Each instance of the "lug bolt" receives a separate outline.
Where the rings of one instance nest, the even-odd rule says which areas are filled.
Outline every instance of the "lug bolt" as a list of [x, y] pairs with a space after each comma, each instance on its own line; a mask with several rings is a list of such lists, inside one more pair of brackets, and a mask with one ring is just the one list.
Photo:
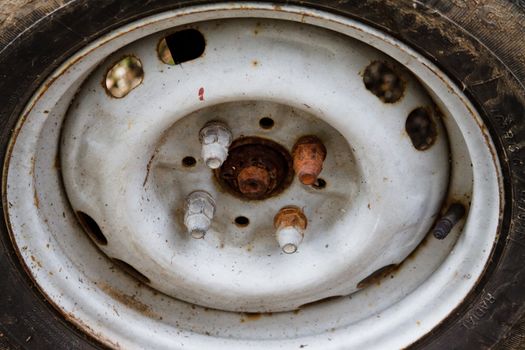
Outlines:
[[316, 181], [323, 168], [323, 163], [326, 157], [327, 151], [320, 139], [315, 136], [303, 136], [295, 144], [292, 151], [294, 169], [301, 183], [305, 185], [313, 185]]
[[225, 124], [218, 122], [209, 122], [201, 130], [199, 134], [202, 147], [201, 154], [207, 166], [212, 169], [216, 169], [221, 166], [228, 156], [228, 149], [232, 141], [232, 133]]
[[283, 252], [287, 254], [291, 254], [296, 252], [299, 245], [302, 241], [304, 236], [304, 232], [307, 226], [307, 219], [306, 217], [300, 208], [289, 206], [281, 209], [274, 218], [274, 226], [276, 229], [276, 236], [279, 244]]
[[270, 181], [271, 181], [269, 172], [265, 169], [260, 167], [254, 166], [250, 166], [241, 170], [238, 175], [237, 179], [240, 192], [246, 195], [253, 196], [257, 196], [264, 195], [268, 190], [270, 186]]
[[194, 239], [203, 239], [210, 226], [215, 213], [215, 202], [212, 196], [208, 193], [204, 191], [194, 191], [187, 196], [185, 203], [185, 208], [184, 223], [188, 231]]
[[444, 216], [439, 219], [434, 227], [433, 232], [434, 237], [440, 240], [445, 239], [451, 231], [454, 226], [458, 223], [465, 214], [465, 208], [462, 204], [458, 203], [453, 203], [448, 209]]

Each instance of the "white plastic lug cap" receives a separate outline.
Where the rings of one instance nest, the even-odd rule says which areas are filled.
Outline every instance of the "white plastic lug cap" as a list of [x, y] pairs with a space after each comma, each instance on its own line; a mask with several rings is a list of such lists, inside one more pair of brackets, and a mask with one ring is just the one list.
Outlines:
[[295, 227], [284, 227], [277, 230], [277, 239], [280, 246], [283, 252], [287, 254], [291, 254], [296, 252], [299, 246], [303, 239], [303, 233]]
[[185, 203], [185, 208], [184, 223], [188, 231], [193, 238], [198, 239], [204, 238], [206, 232], [210, 229], [215, 212], [215, 202], [212, 196], [208, 193], [204, 191], [194, 191], [187, 196]]
[[201, 155], [206, 165], [212, 169], [218, 169], [224, 162], [228, 155], [228, 149], [232, 141], [232, 134], [228, 127], [224, 124], [219, 122], [211, 122], [206, 124], [204, 128], [200, 132], [200, 139], [202, 147], [201, 151]]

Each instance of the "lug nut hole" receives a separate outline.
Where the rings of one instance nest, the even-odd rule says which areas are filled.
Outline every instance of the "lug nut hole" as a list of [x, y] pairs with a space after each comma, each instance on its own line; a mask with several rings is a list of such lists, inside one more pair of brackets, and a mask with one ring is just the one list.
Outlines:
[[312, 186], [313, 188], [318, 189], [323, 189], [325, 188], [327, 184], [325, 180], [321, 178], [318, 178]]
[[243, 216], [239, 216], [235, 218], [235, 224], [239, 227], [244, 227], [248, 226], [250, 221], [249, 220], [247, 217]]
[[275, 124], [273, 119], [268, 117], [264, 117], [260, 119], [259, 124], [262, 129], [271, 129], [274, 125]]
[[182, 158], [182, 165], [185, 167], [194, 167], [196, 164], [196, 159], [193, 157], [189, 156]]

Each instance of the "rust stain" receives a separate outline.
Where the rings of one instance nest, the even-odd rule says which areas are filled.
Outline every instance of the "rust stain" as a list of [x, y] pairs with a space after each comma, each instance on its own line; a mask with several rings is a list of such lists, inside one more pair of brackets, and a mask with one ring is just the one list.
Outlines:
[[115, 349], [122, 349], [121, 345], [117, 342], [115, 342], [103, 336], [101, 333], [97, 332], [87, 324], [78, 318], [71, 312], [65, 312], [61, 309], [58, 310], [63, 314], [66, 319], [76, 323], [79, 327], [85, 331], [90, 335], [96, 339]]
[[302, 230], [305, 230], [307, 226], [307, 219], [305, 215], [301, 209], [293, 206], [288, 206], [290, 207], [285, 207], [280, 210], [276, 215], [274, 219], [274, 228], [287, 227], [296, 227]]
[[267, 313], [241, 313], [240, 323], [243, 323], [252, 321], [256, 321], [262, 318], [263, 316], [268, 317], [272, 317], [273, 315], [273, 313], [269, 312]]
[[102, 290], [103, 290], [109, 295], [116, 300], [123, 304], [148, 317], [153, 318], [158, 318], [159, 316], [151, 310], [150, 306], [149, 306], [138, 300], [137, 300], [135, 295], [129, 295], [121, 291], [117, 290], [103, 282], [99, 282], [98, 284]]
[[270, 174], [268, 170], [264, 168], [254, 165], [252, 165], [245, 168], [241, 169], [237, 177], [237, 181], [240, 192], [246, 195], [253, 196], [264, 195], [268, 190], [270, 186], [271, 182]]
[[293, 163], [294, 171], [296, 172], [301, 183], [305, 185], [313, 185], [316, 181], [323, 168], [323, 163], [326, 158], [327, 152], [326, 148], [320, 139], [315, 136], [302, 136], [295, 144], [292, 150]]
[[253, 67], [257, 67], [259, 64], [260, 63], [256, 60], [254, 60], [253, 59], [252, 64]]
[[[293, 180], [293, 161], [287, 149], [274, 141], [258, 137], [242, 137], [237, 139], [231, 144], [228, 157], [222, 166], [214, 171], [215, 178], [223, 189], [236, 196], [242, 199], [249, 200], [260, 200], [268, 198], [278, 194], [285, 190], [289, 186]], [[250, 170], [245, 174], [246, 167]]]
[[145, 187], [149, 177], [151, 169], [151, 166], [154, 159], [159, 150], [157, 149], [152, 155], [149, 161], [148, 162], [146, 169], [146, 175], [143, 183], [143, 187]]
[[249, 321], [256, 321], [260, 319], [263, 315], [263, 313], [243, 313], [240, 322], [243, 323]]
[[32, 255], [30, 257], [33, 262], [39, 267], [42, 268], [42, 263], [38, 260]]
[[37, 209], [39, 209], [39, 200], [36, 188], [35, 186], [33, 197], [34, 204]]

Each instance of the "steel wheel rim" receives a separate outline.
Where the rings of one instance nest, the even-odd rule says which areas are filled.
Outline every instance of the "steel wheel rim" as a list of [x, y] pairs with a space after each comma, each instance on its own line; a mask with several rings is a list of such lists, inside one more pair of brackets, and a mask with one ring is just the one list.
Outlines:
[[[285, 327], [297, 327], [300, 316], [305, 320], [312, 317], [316, 310], [323, 309], [324, 323], [318, 321], [318, 328], [313, 327], [296, 337], [290, 334], [274, 335], [280, 342], [275, 346], [306, 344], [325, 348], [341, 346], [366, 346], [372, 348], [372, 343], [379, 348], [408, 345], [430, 330], [452, 311], [473, 287], [485, 264], [488, 259], [497, 230], [501, 202], [494, 202], [488, 212], [486, 224], [481, 220], [470, 224], [455, 243], [452, 256], [447, 259], [430, 278], [411, 293], [411, 297], [417, 297], [418, 303], [411, 302], [407, 298], [374, 315], [348, 327], [342, 327], [332, 323], [337, 308], [341, 307], [340, 301], [331, 301], [322, 305], [312, 306], [310, 311], [301, 311], [293, 322], [288, 323]], [[482, 122], [464, 96], [426, 61], [407, 48], [378, 32], [354, 22], [324, 13], [284, 6], [277, 11], [271, 6], [257, 5], [235, 9], [223, 9], [219, 6], [197, 7], [182, 11], [154, 16], [139, 23], [148, 23], [153, 26], [159, 23], [166, 23], [168, 18], [191, 21], [214, 18], [221, 16], [230, 17], [241, 17], [248, 13], [262, 16], [299, 20], [341, 32], [379, 47], [384, 52], [401, 61], [419, 77], [435, 95], [434, 100], [438, 105], [442, 104], [453, 115], [465, 115], [471, 113], [470, 120], [455, 120], [461, 130], [478, 131], [478, 137], [467, 139], [472, 145], [486, 142], [483, 136], [485, 131], [480, 129]], [[6, 204], [8, 221], [11, 226], [13, 239], [37, 283], [50, 300], [73, 321], [102, 341], [112, 345], [133, 346], [123, 335], [123, 327], [116, 326], [116, 329], [107, 328], [100, 319], [93, 315], [94, 309], [74, 307], [72, 301], [78, 297], [65, 301], [60, 295], [59, 288], [53, 287], [54, 282], [44, 283], [43, 278], [51, 278], [49, 272], [54, 272], [38, 266], [47, 264], [40, 259], [35, 249], [20, 239], [20, 226], [16, 227], [17, 203], [9, 193], [14, 184], [9, 182], [9, 174], [4, 184], [4, 201], [12, 204], [10, 209]], [[204, 327], [194, 333], [187, 329], [183, 332], [190, 332], [191, 346], [198, 347], [210, 346], [241, 347], [249, 345], [262, 347], [272, 343], [269, 337], [258, 339], [259, 334], [252, 329], [278, 322], [275, 318], [286, 318], [282, 315], [258, 316], [235, 315], [235, 322], [231, 319], [231, 326], [238, 323], [240, 318], [247, 328], [236, 333], [237, 340], [223, 340], [224, 334], [218, 330], [217, 338], [210, 337]], [[502, 202], [499, 166], [493, 152], [494, 146], [490, 143], [477, 151], [469, 146], [470, 157], [475, 159], [473, 166], [484, 170], [490, 178], [485, 184], [474, 182], [476, 196], [471, 199], [475, 210], [477, 203], [496, 198]], [[152, 322], [150, 318], [156, 318], [161, 325], [167, 323], [163, 317], [155, 314], [146, 302], [138, 301], [129, 311], [130, 319], [128, 326], [134, 322]], [[123, 294], [106, 285], [92, 292], [106, 295], [108, 301], [125, 299], [129, 306], [132, 294]], [[460, 280], [445, 299], [437, 293], [432, 296], [428, 289], [435, 289], [428, 284], [433, 281], [441, 286], [448, 284]], [[472, 266], [452, 261], [465, 259], [462, 249], [471, 244], [477, 247], [478, 259], [472, 262]], [[483, 241], [468, 234], [468, 230], [473, 224], [489, 227], [491, 232]], [[17, 135], [14, 140], [20, 139], [21, 130], [31, 122], [31, 108], [38, 107], [39, 95], [32, 101], [35, 105], [28, 108], [17, 129]], [[117, 45], [122, 45], [126, 38], [142, 36], [147, 30], [142, 27], [143, 34], [133, 31], [123, 35], [112, 33], [109, 37], [116, 37]], [[18, 167], [20, 172], [28, 164], [21, 162], [15, 166], [12, 161], [6, 164], [6, 169], [12, 173], [12, 169]], [[188, 304], [186, 311], [179, 311], [181, 316], [186, 312], [202, 315], [216, 312], [199, 310], [194, 312]], [[403, 325], [411, 331], [393, 338], [392, 333], [397, 333]], [[95, 47], [104, 49], [105, 45], [94, 44], [76, 57], [80, 57]], [[160, 339], [154, 346], [160, 348], [168, 346], [167, 339]], [[447, 275], [447, 269], [455, 265], [458, 277]], [[124, 277], [124, 285], [133, 290], [135, 284]], [[155, 294], [149, 290], [142, 289], [136, 297], [141, 297], [145, 294]], [[444, 89], [451, 89], [454, 93], [453, 97], [440, 100], [448, 94]], [[138, 332], [140, 338], [151, 341], [146, 332]], [[427, 252], [432, 252], [433, 241], [429, 241], [425, 247]], [[374, 326], [374, 334], [358, 331]], [[10, 148], [11, 155], [16, 154], [15, 145], [20, 144], [17, 140]], [[432, 315], [424, 315], [430, 304], [433, 309]], [[402, 320], [398, 317], [402, 309], [404, 314], [411, 314]], [[381, 331], [390, 336], [376, 338]], [[88, 290], [81, 290], [83, 297], [87, 299]], [[257, 318], [257, 322], [246, 322], [250, 317]], [[108, 309], [98, 309], [99, 314], [107, 313]], [[200, 320], [205, 323], [211, 317], [205, 316]], [[326, 341], [326, 334], [322, 331], [328, 331], [330, 341]], [[175, 26], [172, 22], [164, 25], [168, 27]], [[476, 192], [477, 185], [485, 188]], [[219, 319], [223, 316], [216, 314], [212, 317]], [[26, 143], [23, 147], [27, 150], [31, 146]], [[450, 135], [453, 129], [446, 125]], [[166, 329], [166, 335], [175, 331]], [[159, 324], [151, 325], [151, 329], [155, 329]], [[75, 225], [75, 221], [70, 221], [69, 225]], [[32, 224], [40, 226], [36, 220]], [[46, 246], [40, 241], [41, 248]], [[61, 70], [66, 71], [67, 64]], [[247, 329], [252, 332], [242, 333]], [[44, 258], [46, 262], [53, 259]], [[134, 28], [138, 23], [129, 26]], [[442, 300], [453, 300], [446, 303]], [[33, 220], [23, 220], [28, 223]], [[353, 296], [354, 301], [359, 297]], [[34, 197], [34, 190], [30, 196]], [[40, 206], [39, 202], [34, 207]], [[420, 304], [418, 309], [415, 304]], [[38, 134], [38, 130], [32, 130]]]

